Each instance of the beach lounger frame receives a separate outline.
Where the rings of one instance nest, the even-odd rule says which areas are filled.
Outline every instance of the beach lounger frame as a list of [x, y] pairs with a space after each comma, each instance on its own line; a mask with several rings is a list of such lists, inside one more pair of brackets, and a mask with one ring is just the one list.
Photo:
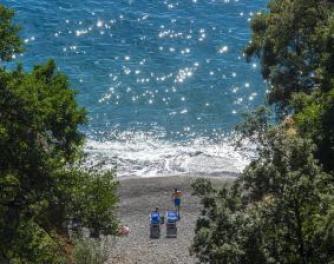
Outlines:
[[169, 238], [177, 238], [177, 227], [176, 223], [166, 223], [166, 237]]
[[177, 236], [177, 225], [178, 217], [177, 212], [173, 210], [170, 210], [166, 212], [166, 237], [169, 238], [176, 238]]
[[161, 231], [160, 228], [160, 224], [150, 224], [150, 238], [160, 238]]
[[[160, 214], [157, 212], [151, 212], [150, 217], [150, 238], [156, 238], [154, 239], [160, 238], [161, 231], [160, 227], [160, 223], [161, 219]], [[153, 215], [157, 216], [158, 214], [158, 219], [155, 219], [153, 222], [152, 216]]]

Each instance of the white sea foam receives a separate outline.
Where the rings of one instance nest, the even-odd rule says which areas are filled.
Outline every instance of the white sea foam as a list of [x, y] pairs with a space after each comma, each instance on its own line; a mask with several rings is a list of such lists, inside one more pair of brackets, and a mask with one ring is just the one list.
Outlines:
[[118, 177], [144, 177], [165, 176], [187, 174], [195, 176], [237, 176], [249, 162], [252, 156], [252, 151], [236, 151], [229, 138], [223, 138], [219, 141], [215, 141], [204, 138], [198, 138], [190, 140], [186, 142], [172, 141], [159, 138], [149, 134], [134, 132], [126, 132], [117, 135], [117, 139], [106, 141], [98, 141], [91, 139], [88, 140], [85, 147], [85, 152], [87, 155], [85, 166], [90, 167], [94, 167], [98, 166], [103, 169], [112, 169], [117, 171]]

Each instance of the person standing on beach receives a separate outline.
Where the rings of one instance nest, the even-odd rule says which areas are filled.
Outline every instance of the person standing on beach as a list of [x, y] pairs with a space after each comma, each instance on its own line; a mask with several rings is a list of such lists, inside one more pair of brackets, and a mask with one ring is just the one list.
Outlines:
[[181, 200], [182, 192], [180, 191], [176, 188], [175, 187], [173, 194], [172, 193], [172, 198], [174, 201], [175, 208], [177, 212], [179, 219], [180, 217], [180, 212]]

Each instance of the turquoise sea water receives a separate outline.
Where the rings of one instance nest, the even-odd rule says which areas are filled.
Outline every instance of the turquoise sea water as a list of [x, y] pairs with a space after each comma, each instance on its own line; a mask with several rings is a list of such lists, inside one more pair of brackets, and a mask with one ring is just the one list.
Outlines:
[[233, 149], [228, 135], [240, 118], [240, 113], [248, 111], [263, 102], [266, 87], [262, 80], [257, 61], [247, 64], [243, 58], [242, 49], [250, 39], [249, 21], [256, 12], [265, 10], [267, 0], [88, 0], [3, 0], [3, 4], [15, 8], [17, 22], [23, 25], [22, 36], [26, 44], [26, 52], [16, 60], [24, 62], [28, 68], [49, 58], [54, 58], [62, 71], [70, 76], [72, 87], [79, 91], [78, 101], [88, 109], [90, 123], [82, 129], [89, 138], [85, 148], [88, 155], [88, 166], [101, 162], [108, 168], [117, 167], [119, 175], [148, 176], [186, 173], [209, 174], [220, 174], [224, 172], [238, 172], [247, 162], [248, 154], [238, 152]]

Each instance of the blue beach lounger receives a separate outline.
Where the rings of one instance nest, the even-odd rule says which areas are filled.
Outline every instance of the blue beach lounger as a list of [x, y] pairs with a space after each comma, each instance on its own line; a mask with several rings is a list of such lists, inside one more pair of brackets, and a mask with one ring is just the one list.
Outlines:
[[160, 214], [159, 212], [153, 211], [150, 215], [150, 238], [160, 238], [160, 220], [161, 222]]
[[171, 238], [176, 238], [177, 236], [177, 228], [176, 224], [178, 220], [178, 216], [176, 211], [171, 211], [171, 210], [166, 212], [166, 237]]

